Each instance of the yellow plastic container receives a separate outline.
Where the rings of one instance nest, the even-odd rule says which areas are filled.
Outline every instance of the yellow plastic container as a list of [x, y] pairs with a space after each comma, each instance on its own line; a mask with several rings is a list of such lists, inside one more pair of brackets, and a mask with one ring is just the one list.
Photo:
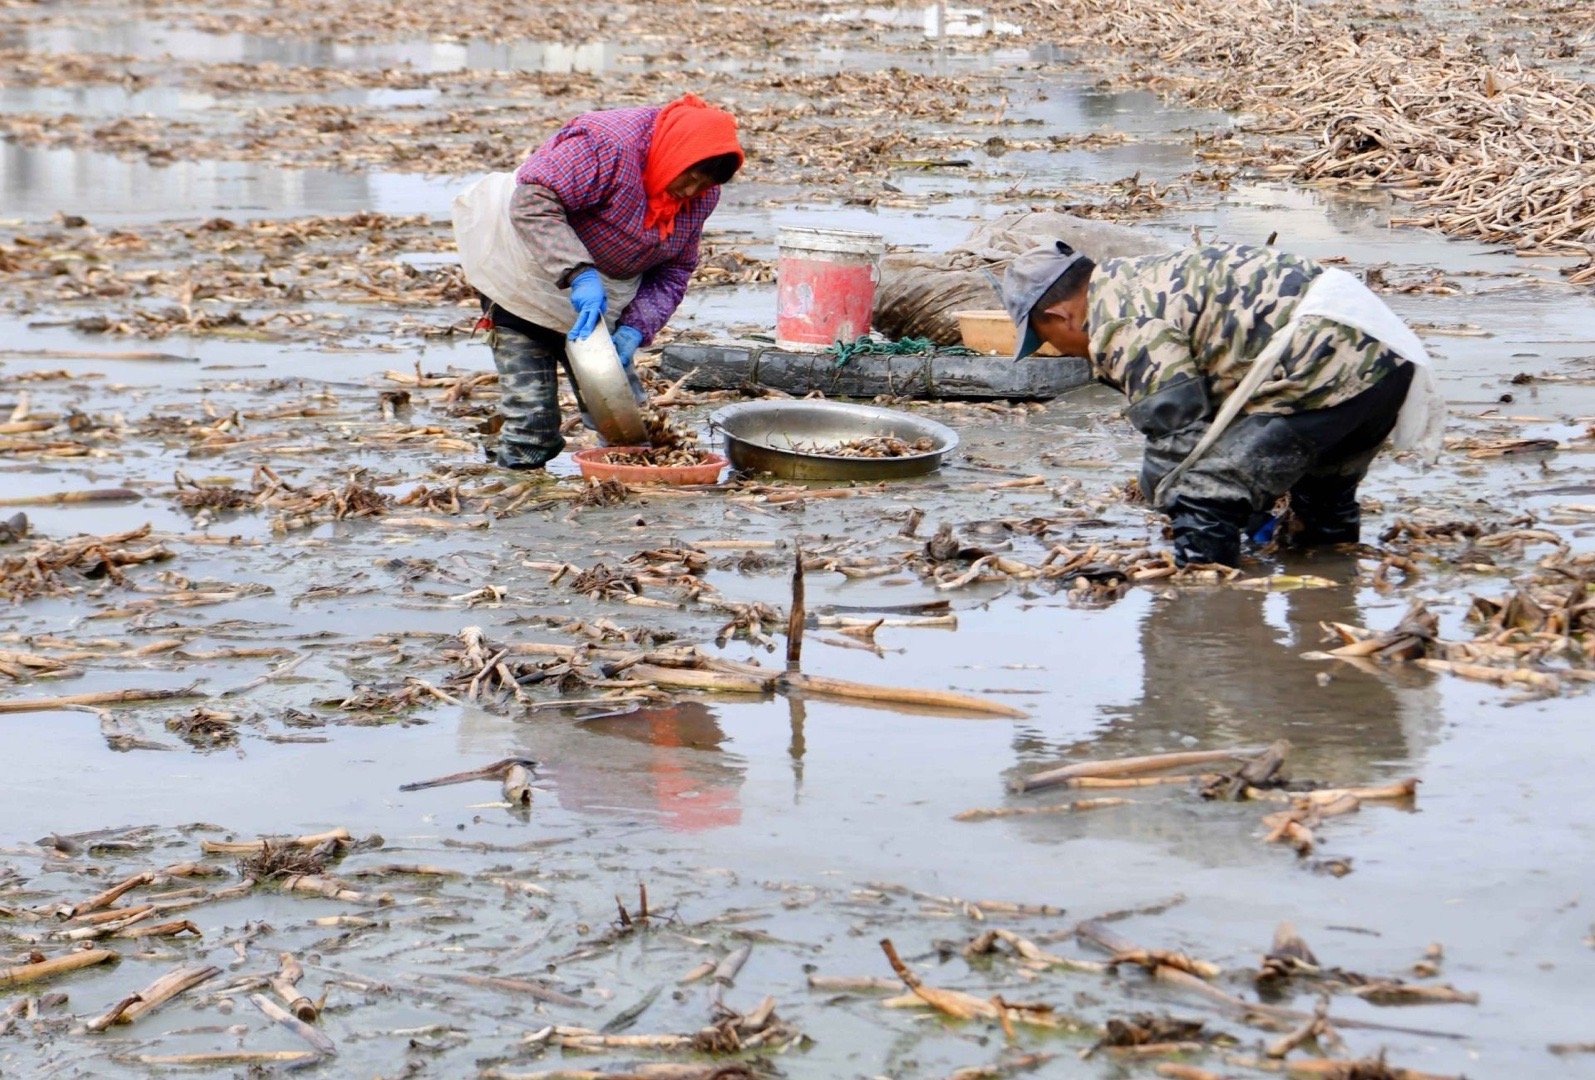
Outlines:
[[[1000, 309], [979, 309], [954, 312], [954, 316], [958, 321], [962, 342], [966, 347], [983, 354], [1011, 356], [1017, 346], [1016, 329], [1007, 312]], [[1060, 355], [1051, 345], [1043, 343], [1037, 354], [1051, 356]]]

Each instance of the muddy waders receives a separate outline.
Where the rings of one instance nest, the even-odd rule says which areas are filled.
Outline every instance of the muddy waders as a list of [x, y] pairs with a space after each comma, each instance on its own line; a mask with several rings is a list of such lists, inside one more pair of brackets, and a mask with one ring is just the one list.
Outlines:
[[[557, 355], [546, 340], [539, 340], [515, 330], [496, 325], [489, 332], [494, 361], [500, 376], [499, 412], [503, 420], [494, 454], [497, 464], [508, 469], [533, 469], [542, 467], [564, 449], [565, 441], [560, 433], [561, 419], [558, 400]], [[554, 334], [555, 347], [563, 349], [563, 334]]]
[[566, 442], [560, 433], [562, 422], [559, 404], [558, 368], [565, 363], [565, 333], [531, 323], [501, 308], [489, 298], [478, 293], [485, 317], [492, 322], [487, 336], [500, 379], [499, 414], [503, 420], [495, 447], [488, 447], [488, 457], [501, 467], [519, 470], [540, 468], [563, 451]]
[[[1212, 446], [1180, 475], [1157, 507], [1171, 517], [1177, 563], [1211, 562], [1234, 566], [1239, 560], [1242, 531], [1266, 515], [1280, 496], [1289, 493], [1295, 529], [1279, 539], [1295, 547], [1355, 543], [1360, 539], [1360, 510], [1356, 492], [1379, 448], [1393, 428], [1413, 376], [1412, 365], [1403, 362], [1370, 389], [1336, 406], [1291, 414], [1247, 414], [1236, 420]], [[1210, 417], [1190, 418], [1206, 404], [1194, 387], [1173, 388], [1177, 402], [1154, 402], [1151, 395], [1128, 414], [1147, 437], [1141, 480], [1143, 492], [1155, 492], [1165, 476], [1185, 459], [1206, 432]]]
[[[499, 414], [503, 422], [499, 431], [496, 450], [487, 447], [488, 459], [507, 469], [539, 469], [563, 450], [566, 444], [560, 433], [562, 425], [558, 396], [558, 368], [565, 368], [584, 427], [597, 431], [572, 374], [565, 349], [566, 335], [517, 317], [479, 293], [484, 316], [491, 321], [488, 338], [500, 378]], [[624, 368], [632, 394], [640, 407], [646, 403], [647, 395], [633, 364]]]

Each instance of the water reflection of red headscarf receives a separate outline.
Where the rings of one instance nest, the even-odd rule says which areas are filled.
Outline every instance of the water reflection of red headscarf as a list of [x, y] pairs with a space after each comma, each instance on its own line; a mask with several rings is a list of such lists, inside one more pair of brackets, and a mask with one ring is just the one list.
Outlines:
[[648, 765], [658, 806], [664, 812], [667, 828], [692, 832], [738, 824], [741, 819], [737, 785], [687, 768], [677, 747], [692, 744], [688, 730], [691, 726], [668, 714], [649, 720], [651, 741], [656, 749], [650, 758]]
[[681, 173], [699, 162], [725, 154], [735, 154], [740, 164], [744, 157], [736, 135], [736, 120], [729, 112], [710, 106], [690, 92], [662, 108], [656, 116], [643, 174], [647, 205], [644, 226], [656, 230], [662, 241], [673, 233], [674, 220], [683, 202], [669, 195], [665, 188]]
[[561, 765], [558, 795], [561, 805], [582, 812], [623, 809], [656, 811], [664, 828], [691, 832], [736, 825], [742, 819], [739, 790], [746, 771], [738, 761], [720, 753], [727, 738], [713, 710], [699, 701], [685, 700], [670, 704], [593, 717], [579, 723], [592, 732], [644, 745], [641, 759], [625, 754], [599, 765], [576, 755]]

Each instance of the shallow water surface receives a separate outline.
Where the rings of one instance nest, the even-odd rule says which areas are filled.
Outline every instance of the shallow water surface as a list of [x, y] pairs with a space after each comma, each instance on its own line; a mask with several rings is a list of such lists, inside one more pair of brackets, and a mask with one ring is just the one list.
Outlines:
[[243, 33], [209, 33], [154, 20], [111, 17], [91, 23], [34, 27], [0, 41], [38, 53], [103, 53], [145, 61], [198, 60], [214, 63], [265, 63], [333, 69], [402, 69], [425, 74], [473, 70], [597, 73], [615, 64], [619, 52], [614, 45], [601, 42], [570, 44], [551, 42], [411, 39], [391, 41], [341, 41], [312, 37], [269, 36]]
[[[1432, 942], [1443, 946], [1439, 980], [1480, 995], [1479, 1004], [1384, 1009], [1338, 994], [1332, 1007], [1350, 1049], [1438, 1075], [1595, 1076], [1591, 1055], [1554, 1057], [1547, 1044], [1590, 1040], [1594, 973], [1588, 694], [1542, 698], [1402, 666], [1364, 667], [1316, 658], [1328, 622], [1387, 629], [1421, 596], [1456, 638], [1473, 595], [1504, 596], [1548, 546], [1467, 570], [1437, 558], [1411, 584], [1374, 588], [1370, 561], [1320, 553], [1248, 568], [1327, 577], [1333, 586], [1285, 592], [1149, 586], [1099, 607], [1037, 579], [942, 589], [907, 572], [860, 579], [811, 570], [808, 610], [890, 615], [909, 605], [948, 600], [957, 629], [880, 627], [873, 651], [827, 627], [807, 631], [804, 671], [884, 685], [953, 689], [1020, 707], [1023, 719], [930, 714], [820, 697], [719, 694], [630, 703], [538, 684], [532, 709], [468, 697], [443, 654], [471, 626], [492, 642], [570, 645], [586, 639], [549, 619], [634, 631], [711, 644], [730, 616], [706, 605], [645, 606], [585, 597], [547, 567], [610, 565], [666, 543], [720, 542], [702, 579], [730, 601], [785, 605], [793, 547], [864, 557], [914, 550], [944, 521], [974, 542], [1037, 564], [1051, 547], [1162, 541], [1157, 523], [1118, 496], [1138, 453], [1118, 398], [1094, 386], [1030, 415], [937, 408], [961, 433], [960, 457], [938, 476], [796, 505], [647, 491], [611, 507], [555, 506], [499, 518], [467, 509], [446, 529], [415, 527], [404, 513], [277, 532], [268, 511], [194, 520], [175, 500], [176, 472], [246, 487], [262, 462], [293, 486], [335, 485], [365, 467], [391, 496], [424, 484], [478, 483], [472, 419], [450, 414], [439, 392], [416, 393], [414, 418], [473, 444], [442, 452], [425, 440], [373, 442], [385, 370], [488, 370], [482, 342], [393, 341], [336, 353], [309, 345], [172, 338], [153, 345], [189, 362], [108, 361], [71, 353], [137, 347], [74, 334], [46, 311], [0, 324], [0, 418], [27, 394], [34, 412], [213, 418], [315, 399], [328, 415], [242, 422], [240, 444], [201, 454], [185, 439], [134, 438], [102, 455], [0, 461], [0, 489], [13, 496], [128, 485], [136, 501], [26, 508], [36, 535], [57, 539], [151, 525], [177, 558], [8, 609], [0, 651], [57, 636], [137, 645], [180, 637], [183, 652], [275, 645], [280, 656], [188, 661], [172, 651], [81, 659], [81, 677], [0, 686], [2, 698], [185, 685], [206, 696], [118, 711], [156, 749], [114, 749], [91, 710], [0, 713], [0, 752], [7, 760], [0, 905], [73, 903], [136, 869], [196, 858], [201, 839], [346, 829], [384, 844], [351, 852], [333, 871], [385, 905], [264, 890], [190, 910], [203, 939], [116, 944], [126, 959], [63, 979], [69, 1012], [86, 1019], [179, 964], [217, 963], [226, 975], [150, 1020], [99, 1038], [21, 1026], [0, 1047], [5, 1075], [152, 1075], [127, 1054], [301, 1046], [217, 988], [295, 951], [341, 1055], [315, 1074], [472, 1076], [485, 1063], [527, 1073], [562, 1061], [521, 1041], [549, 1023], [598, 1026], [661, 986], [635, 1032], [694, 1032], [711, 1019], [713, 994], [746, 1011], [766, 993], [813, 1042], [776, 1059], [786, 1077], [933, 1077], [1000, 1059], [997, 1030], [881, 1008], [877, 996], [812, 993], [807, 975], [890, 975], [877, 942], [887, 936], [929, 984], [1053, 1004], [1094, 1024], [1145, 1010], [1195, 1016], [1252, 1044], [1264, 1034], [1127, 967], [1117, 976], [1031, 972], [958, 954], [982, 928], [1008, 927], [1071, 957], [1090, 957], [1065, 933], [1077, 920], [1134, 907], [1114, 928], [1143, 946], [1181, 950], [1224, 967], [1223, 988], [1252, 999], [1250, 977], [1280, 921], [1292, 922], [1327, 966], [1406, 978]], [[1460, 449], [1431, 471], [1381, 458], [1367, 482], [1365, 539], [1418, 512], [1492, 521], [1530, 510], [1575, 554], [1591, 550], [1588, 425], [1595, 422], [1595, 306], [1558, 282], [1558, 264], [1388, 226], [1392, 201], [1241, 181], [1225, 192], [1197, 191], [1144, 225], [1172, 243], [1201, 235], [1264, 242], [1417, 281], [1439, 268], [1462, 294], [1389, 293], [1433, 348], [1457, 437], [1508, 434], [1558, 439], [1557, 452], [1473, 459]], [[380, 212], [443, 215], [464, 180], [193, 162], [157, 169], [93, 153], [0, 146], [0, 217], [42, 220], [61, 210], [104, 221]], [[1323, 821], [1310, 857], [1261, 841], [1268, 804], [1205, 802], [1189, 786], [1011, 795], [1006, 782], [1050, 762], [1263, 744], [1287, 738], [1295, 777], [1339, 786], [1420, 778], [1417, 800]], [[943, 172], [895, 179], [922, 208], [767, 202], [772, 190], [739, 184], [713, 222], [719, 239], [766, 258], [783, 223], [870, 229], [895, 244], [941, 249], [1015, 204], [991, 199], [1008, 181]], [[1187, 128], [1207, 117], [1081, 86], [1014, 106], [1046, 132], [1124, 128], [1139, 142], [1019, 160], [1030, 183], [1057, 187], [1136, 170], [1166, 180], [1190, 165]], [[332, 64], [455, 63], [436, 45], [266, 46], [140, 24], [138, 30], [43, 28], [40, 47]], [[675, 325], [716, 335], [772, 321], [772, 288], [694, 291]], [[540, 761], [531, 808], [504, 805], [494, 782], [398, 790], [512, 755]], [[1058, 1054], [1035, 1076], [1146, 1076], [1150, 1067], [1076, 1058], [1090, 1039], [1021, 1030], [1019, 1049]], [[151, 849], [58, 859], [32, 845], [49, 834], [152, 825]], [[197, 750], [170, 729], [200, 704], [237, 714], [237, 739]], [[551, 979], [591, 1010], [446, 980], [457, 974]], [[447, 685], [454, 696], [381, 711], [348, 703], [409, 676]], [[226, 604], [106, 614], [104, 609], [199, 586], [251, 588]], [[754, 952], [732, 987], [675, 984], [694, 963], [751, 942]], [[960, 811], [1034, 806], [1100, 794], [1130, 801], [1093, 810], [954, 821]], [[643, 932], [616, 931], [616, 895], [633, 910], [642, 883], [659, 918]], [[778, 668], [782, 656], [738, 638], [709, 652]], [[358, 873], [397, 862], [458, 871], [437, 881]], [[823, 42], [795, 63], [857, 63], [861, 52]], [[55, 924], [6, 920], [8, 956]], [[993, 900], [1065, 908], [1062, 914], [1006, 914]], [[567, 1062], [604, 1069], [638, 1060], [619, 1052]], [[303, 658], [291, 672], [252, 686], [287, 656]], [[70, 380], [21, 382], [24, 375], [63, 367]], [[924, 62], [971, 66], [990, 61], [953, 53]], [[899, 535], [912, 509], [925, 517], [915, 538]], [[1014, 526], [1055, 518], [1044, 538]]]

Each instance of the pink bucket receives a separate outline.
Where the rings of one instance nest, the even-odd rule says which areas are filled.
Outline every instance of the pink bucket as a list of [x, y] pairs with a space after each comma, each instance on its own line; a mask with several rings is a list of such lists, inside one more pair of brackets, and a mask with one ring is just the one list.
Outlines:
[[839, 341], [850, 341], [870, 331], [874, 293], [885, 243], [880, 235], [851, 231], [783, 226], [778, 235], [776, 346], [789, 351], [820, 351]]

